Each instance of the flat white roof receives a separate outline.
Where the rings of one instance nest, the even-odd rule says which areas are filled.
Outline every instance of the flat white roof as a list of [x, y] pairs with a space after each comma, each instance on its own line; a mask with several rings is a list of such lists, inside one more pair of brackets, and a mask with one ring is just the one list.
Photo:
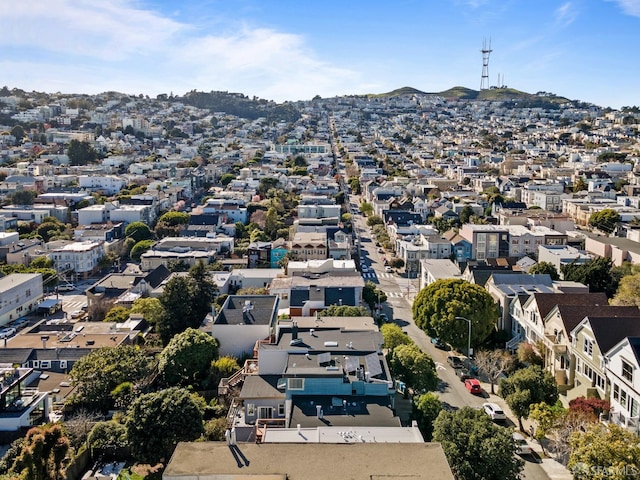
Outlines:
[[412, 427], [327, 427], [301, 428], [299, 432], [297, 428], [267, 428], [262, 443], [328, 443], [332, 444], [349, 443], [424, 443], [424, 440], [417, 426]]

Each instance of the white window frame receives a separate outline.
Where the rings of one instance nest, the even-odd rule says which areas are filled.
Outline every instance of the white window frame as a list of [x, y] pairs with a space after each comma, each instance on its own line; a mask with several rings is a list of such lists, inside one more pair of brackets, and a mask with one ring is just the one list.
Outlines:
[[45, 369], [50, 369], [51, 367], [51, 361], [49, 360], [43, 360], [41, 361], [40, 362], [40, 367], [38, 368]]
[[67, 367], [67, 361], [65, 360], [60, 360], [59, 363], [59, 368], [62, 369], [66, 369]]

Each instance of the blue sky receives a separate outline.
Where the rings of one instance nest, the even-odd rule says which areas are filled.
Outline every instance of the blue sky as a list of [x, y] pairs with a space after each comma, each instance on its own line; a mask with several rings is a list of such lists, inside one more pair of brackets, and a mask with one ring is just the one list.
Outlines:
[[529, 92], [545, 91], [604, 106], [640, 105], [640, 0], [339, 0], [38, 0], [22, 0], [0, 10], [0, 85], [38, 91], [93, 94], [109, 90], [154, 96], [161, 93], [183, 94], [190, 90], [226, 90], [278, 101], [353, 94], [382, 93], [407, 85], [430, 93], [456, 86], [480, 88], [483, 39], [491, 39], [489, 85], [497, 85], [499, 73], [507, 86]]

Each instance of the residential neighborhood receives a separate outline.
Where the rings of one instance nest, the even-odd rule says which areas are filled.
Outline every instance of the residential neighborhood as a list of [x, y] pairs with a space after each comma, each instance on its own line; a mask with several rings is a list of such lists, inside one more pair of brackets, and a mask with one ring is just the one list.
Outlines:
[[[345, 96], [275, 104], [227, 91], [151, 97], [108, 92], [96, 95], [47, 94], [4, 88], [0, 92], [0, 368], [4, 380], [0, 408], [0, 443], [5, 446], [0, 475], [17, 473], [38, 430], [66, 445], [58, 467], [67, 479], [115, 478], [133, 465], [146, 465], [166, 479], [231, 478], [241, 474], [271, 478], [327, 478], [327, 458], [349, 478], [407, 478], [466, 479], [475, 471], [499, 472], [495, 478], [557, 479], [582, 478], [588, 463], [582, 438], [605, 442], [613, 434], [637, 446], [640, 415], [640, 108], [616, 110], [541, 93], [470, 100], [450, 91], [432, 95], [408, 88], [378, 96]], [[452, 454], [454, 442], [465, 436], [469, 453], [484, 451], [474, 438], [494, 438], [504, 458], [477, 457], [471, 464]], [[107, 465], [118, 469], [114, 476], [101, 472]], [[640, 450], [626, 456], [640, 463]]]

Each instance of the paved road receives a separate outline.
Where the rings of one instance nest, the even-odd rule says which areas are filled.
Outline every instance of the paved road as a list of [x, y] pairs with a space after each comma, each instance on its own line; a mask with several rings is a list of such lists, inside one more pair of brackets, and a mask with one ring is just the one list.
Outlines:
[[[453, 368], [448, 365], [447, 356], [457, 354], [438, 349], [431, 343], [430, 339], [413, 321], [411, 306], [417, 287], [417, 280], [410, 280], [395, 274], [390, 275], [385, 272], [382, 258], [389, 253], [379, 253], [364, 219], [361, 215], [354, 215], [354, 226], [359, 234], [361, 250], [361, 258], [364, 258], [370, 270], [364, 274], [365, 280], [372, 280], [387, 294], [388, 300], [383, 306], [383, 311], [392, 321], [400, 326], [418, 346], [431, 355], [435, 362], [439, 380], [438, 393], [442, 401], [454, 407], [468, 406], [474, 408], [482, 408], [482, 404], [486, 402], [494, 402], [504, 406], [503, 400], [496, 395], [491, 395], [488, 385], [482, 395], [472, 395], [465, 389], [464, 384], [455, 374]], [[525, 458], [524, 476], [525, 480], [548, 480], [561, 477], [550, 477], [541, 466], [539, 457], [532, 455]], [[505, 425], [511, 428], [516, 426], [511, 420]]]

